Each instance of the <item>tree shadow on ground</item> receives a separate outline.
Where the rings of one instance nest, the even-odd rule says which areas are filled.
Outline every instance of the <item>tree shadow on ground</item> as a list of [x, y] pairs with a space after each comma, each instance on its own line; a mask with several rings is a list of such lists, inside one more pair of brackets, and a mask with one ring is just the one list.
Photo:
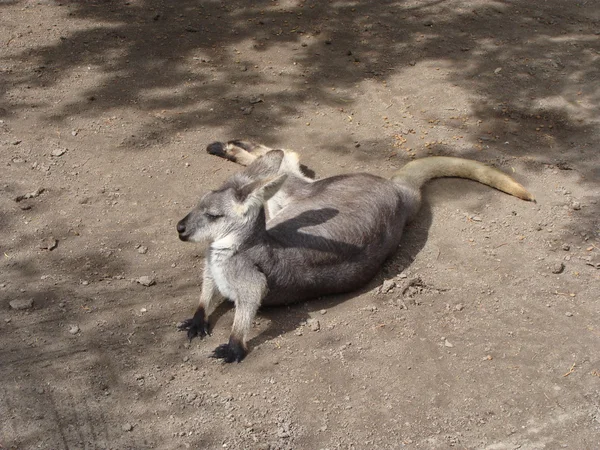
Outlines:
[[[92, 84], [83, 83], [76, 99], [61, 101], [47, 113], [47, 120], [59, 123], [76, 116], [95, 117], [130, 108], [148, 113], [151, 117], [139, 126], [139, 131], [122, 143], [128, 149], [164, 142], [183, 130], [201, 129], [208, 126], [226, 127], [232, 137], [256, 134], [257, 123], [268, 124], [259, 131], [263, 141], [279, 140], [278, 130], [299, 115], [307, 103], [360, 108], [351, 94], [357, 85], [368, 80], [385, 81], [420, 64], [437, 64], [454, 84], [470, 94], [474, 118], [491, 123], [486, 131], [494, 137], [508, 128], [516, 136], [544, 127], [549, 147], [566, 151], [573, 136], [591, 132], [589, 121], [597, 121], [600, 98], [590, 81], [598, 78], [600, 68], [592, 61], [600, 46], [592, 28], [588, 26], [589, 8], [572, 4], [561, 17], [553, 16], [558, 0], [535, 6], [523, 1], [486, 4], [476, 7], [464, 7], [450, 0], [419, 3], [384, 1], [373, 3], [307, 1], [280, 4], [267, 1], [218, 3], [186, 0], [174, 4], [160, 0], [141, 0], [133, 2], [101, 1], [72, 1], [60, 6], [76, 25], [57, 34], [49, 43], [21, 52], [10, 47], [22, 37], [8, 43], [8, 54], [1, 59], [9, 68], [3, 82], [3, 94], [21, 86], [44, 88], [81, 79], [87, 70], [96, 75]], [[50, 106], [42, 97], [38, 105], [26, 102], [13, 102], [5, 97], [8, 114], [15, 114], [33, 107]], [[523, 156], [550, 151], [539, 144], [513, 150]], [[425, 113], [438, 105], [435, 100], [422, 106]], [[256, 64], [259, 55], [272, 63], [262, 66]]]

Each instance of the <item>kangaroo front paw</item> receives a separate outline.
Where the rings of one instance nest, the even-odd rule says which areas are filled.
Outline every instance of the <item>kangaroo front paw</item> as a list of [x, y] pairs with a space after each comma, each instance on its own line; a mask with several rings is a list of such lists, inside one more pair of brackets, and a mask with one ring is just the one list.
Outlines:
[[192, 318], [183, 321], [178, 325], [179, 331], [187, 331], [187, 336], [189, 340], [191, 340], [199, 335], [201, 339], [202, 338], [210, 334], [208, 322], [205, 320], [205, 316], [204, 311], [199, 309], [196, 312]]
[[240, 341], [230, 338], [229, 343], [218, 346], [213, 352], [211, 356], [212, 358], [225, 360], [223, 361], [227, 363], [240, 362], [243, 360], [247, 353], [246, 349]]

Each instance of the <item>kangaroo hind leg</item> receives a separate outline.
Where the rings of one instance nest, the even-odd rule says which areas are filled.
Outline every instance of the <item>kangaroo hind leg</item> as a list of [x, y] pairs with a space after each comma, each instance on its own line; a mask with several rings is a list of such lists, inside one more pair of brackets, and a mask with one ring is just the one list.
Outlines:
[[237, 140], [233, 140], [226, 142], [213, 142], [207, 146], [207, 153], [218, 156], [244, 166], [248, 166], [258, 158], [273, 150], [270, 148], [261, 144], [260, 144], [249, 141]]

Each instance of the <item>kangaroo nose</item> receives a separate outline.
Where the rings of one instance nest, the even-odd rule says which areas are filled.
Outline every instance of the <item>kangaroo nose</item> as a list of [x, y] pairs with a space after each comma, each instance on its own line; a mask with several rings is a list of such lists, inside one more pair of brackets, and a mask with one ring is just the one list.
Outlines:
[[176, 227], [179, 234], [181, 234], [185, 232], [186, 231], [186, 227], [184, 222], [183, 220], [178, 222]]

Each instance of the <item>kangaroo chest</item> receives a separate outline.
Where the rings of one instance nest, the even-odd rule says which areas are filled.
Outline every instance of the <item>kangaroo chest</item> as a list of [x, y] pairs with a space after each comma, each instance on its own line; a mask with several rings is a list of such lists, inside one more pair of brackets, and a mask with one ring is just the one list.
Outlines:
[[227, 248], [211, 248], [211, 249], [206, 261], [211, 276], [219, 292], [225, 297], [231, 300], [235, 300], [233, 285], [232, 280], [230, 280], [228, 276], [229, 272], [228, 268], [230, 260], [234, 253], [233, 249]]

